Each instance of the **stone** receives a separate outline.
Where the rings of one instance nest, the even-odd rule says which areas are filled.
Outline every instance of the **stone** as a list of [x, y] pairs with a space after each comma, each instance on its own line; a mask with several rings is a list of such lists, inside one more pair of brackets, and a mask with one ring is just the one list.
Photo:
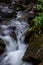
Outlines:
[[3, 54], [6, 46], [3, 40], [0, 38], [0, 55]]
[[32, 61], [34, 65], [36, 64], [34, 63], [38, 63], [35, 65], [38, 65], [43, 59], [43, 34], [40, 35], [42, 36], [36, 36], [35, 38], [35, 34], [31, 36], [28, 43], [28, 47], [26, 52], [23, 58], [23, 61], [30, 62], [28, 61]]
[[10, 35], [14, 40], [18, 40], [17, 39], [16, 33], [12, 31], [10, 34]]
[[11, 18], [16, 17], [16, 13], [15, 12], [9, 13], [5, 12], [7, 13], [3, 12], [0, 12], [0, 16], [3, 18]]

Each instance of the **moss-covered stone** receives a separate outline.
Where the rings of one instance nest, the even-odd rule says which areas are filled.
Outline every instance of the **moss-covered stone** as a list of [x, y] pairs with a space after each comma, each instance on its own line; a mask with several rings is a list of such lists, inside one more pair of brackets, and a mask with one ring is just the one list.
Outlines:
[[[32, 58], [42, 61], [43, 59], [43, 34], [39, 35], [41, 36], [36, 36], [35, 38], [35, 33], [34, 36], [33, 34], [29, 40], [28, 47], [26, 52], [23, 58], [24, 61], [29, 62], [30, 60], [30, 58]], [[37, 63], [37, 62], [36, 61], [36, 63]]]

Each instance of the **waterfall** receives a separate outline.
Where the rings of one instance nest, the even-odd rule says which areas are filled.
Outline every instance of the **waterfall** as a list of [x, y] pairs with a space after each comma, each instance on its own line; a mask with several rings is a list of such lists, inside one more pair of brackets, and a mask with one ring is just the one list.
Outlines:
[[[31, 63], [23, 62], [22, 59], [27, 48], [27, 43], [26, 45], [24, 41], [25, 35], [22, 37], [22, 36], [28, 27], [28, 23], [24, 21], [25, 20], [20, 21], [13, 19], [12, 18], [9, 22], [8, 20], [9, 24], [4, 25], [6, 24], [0, 24], [1, 30], [2, 30], [0, 33], [0, 39], [1, 37], [4, 41], [6, 46], [5, 51], [5, 53], [1, 56], [0, 57], [0, 61], [1, 59], [0, 65], [33, 65]], [[18, 40], [12, 39], [14, 38], [10, 36], [10, 34], [12, 31], [16, 33], [17, 39]], [[16, 27], [16, 29], [15, 30], [10, 28], [11, 27]], [[21, 17], [19, 16], [21, 15], [17, 14], [17, 18]], [[3, 32], [4, 36], [1, 35], [2, 31]], [[7, 9], [8, 9], [8, 8], [7, 7]], [[4, 10], [3, 9], [3, 11], [4, 11]]]

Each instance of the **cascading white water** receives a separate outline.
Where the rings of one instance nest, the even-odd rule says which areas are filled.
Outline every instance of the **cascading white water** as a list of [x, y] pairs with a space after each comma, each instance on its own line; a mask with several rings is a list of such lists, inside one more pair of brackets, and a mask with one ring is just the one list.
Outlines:
[[[22, 58], [23, 58], [25, 52], [27, 47], [27, 45], [25, 44], [24, 39], [25, 36], [21, 37], [24, 32], [27, 28], [28, 27], [28, 24], [25, 21], [22, 20], [21, 22], [20, 21], [16, 21], [15, 19], [10, 20], [10, 23], [8, 25], [0, 25], [4, 34], [5, 34], [5, 36], [2, 36], [0, 35], [0, 38], [2, 38], [3, 39], [6, 45], [6, 49], [7, 50], [4, 55], [1, 56], [3, 57], [2, 61], [0, 62], [0, 65], [31, 65], [31, 63], [27, 63], [22, 61]], [[11, 27], [11, 26], [16, 26], [16, 30], [15, 31], [13, 30], [17, 34], [17, 43], [16, 40], [15, 40], [8, 34], [11, 33], [12, 29], [9, 29], [9, 27]], [[5, 54], [8, 54], [5, 56]], [[5, 57], [4, 56], [5, 56]], [[0, 57], [1, 58], [1, 57]]]

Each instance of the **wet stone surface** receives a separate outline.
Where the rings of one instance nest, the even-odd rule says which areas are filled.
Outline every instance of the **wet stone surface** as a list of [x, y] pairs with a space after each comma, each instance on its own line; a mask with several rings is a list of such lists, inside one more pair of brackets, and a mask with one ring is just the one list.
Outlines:
[[0, 54], [4, 53], [5, 49], [6, 46], [4, 41], [0, 38]]

